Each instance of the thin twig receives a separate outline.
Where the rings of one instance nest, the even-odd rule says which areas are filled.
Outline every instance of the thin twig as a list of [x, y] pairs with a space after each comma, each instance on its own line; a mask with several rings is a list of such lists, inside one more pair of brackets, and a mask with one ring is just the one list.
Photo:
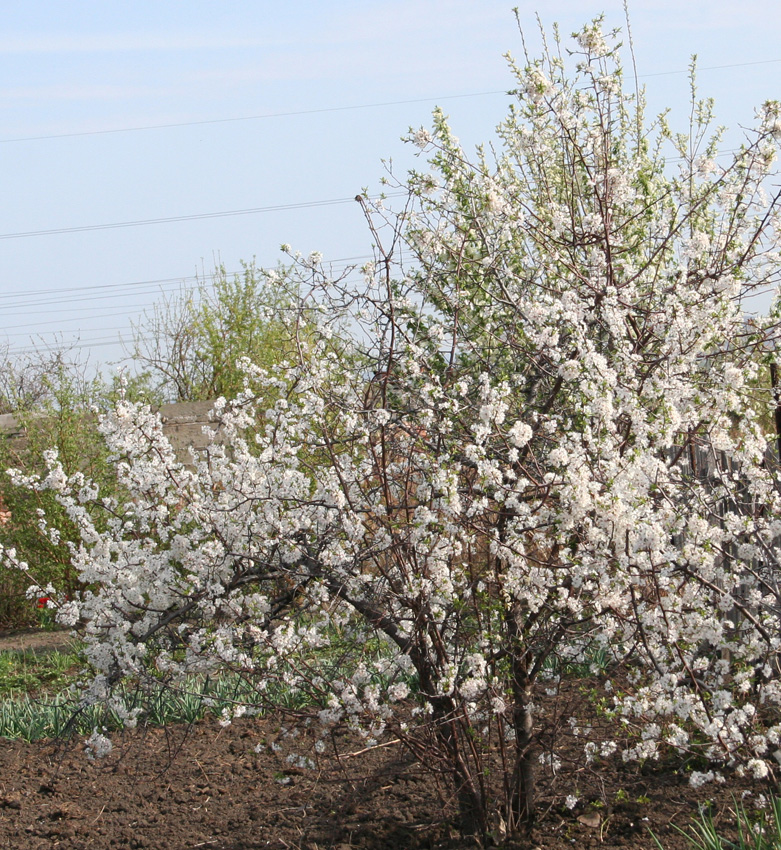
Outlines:
[[343, 755], [342, 758], [350, 758], [358, 756], [374, 750], [391, 746], [401, 743], [401, 739], [395, 739], [384, 743], [365, 748], [355, 752]]

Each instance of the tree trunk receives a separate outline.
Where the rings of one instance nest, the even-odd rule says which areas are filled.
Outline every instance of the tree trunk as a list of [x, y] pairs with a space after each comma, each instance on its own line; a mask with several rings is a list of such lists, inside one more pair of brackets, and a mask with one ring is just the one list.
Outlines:
[[512, 661], [513, 727], [515, 734], [515, 762], [508, 803], [507, 829], [513, 832], [523, 831], [530, 835], [535, 819], [535, 779], [532, 746], [533, 738], [532, 689], [528, 666], [528, 655], [523, 642], [523, 611], [517, 602], [509, 613], [507, 620], [508, 631], [513, 647]]
[[530, 688], [524, 687], [520, 698], [516, 695], [513, 716], [513, 724], [516, 736], [515, 749], [515, 765], [511, 788], [511, 796], [509, 808], [508, 827], [511, 831], [524, 831], [529, 834], [533, 829], [535, 818], [535, 784], [534, 763], [532, 758], [533, 722], [532, 712], [529, 707], [530, 701]]
[[470, 769], [468, 755], [464, 750], [463, 733], [452, 700], [446, 697], [432, 700], [435, 733], [448, 763], [459, 809], [459, 831], [463, 837], [477, 837], [484, 840], [488, 833], [488, 817], [486, 796], [479, 780]]

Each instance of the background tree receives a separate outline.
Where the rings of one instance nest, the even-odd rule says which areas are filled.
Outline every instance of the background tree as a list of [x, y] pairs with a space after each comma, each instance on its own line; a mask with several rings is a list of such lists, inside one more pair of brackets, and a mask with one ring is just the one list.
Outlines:
[[[21, 481], [37, 492], [52, 490], [82, 534], [70, 557], [90, 591], [59, 606], [61, 623], [87, 622], [88, 657], [98, 672], [87, 699], [103, 698], [125, 673], [143, 678], [150, 662], [174, 687], [188, 671], [231, 666], [257, 685], [258, 703], [274, 703], [274, 681], [313, 701], [323, 735], [343, 723], [375, 741], [389, 730], [427, 764], [451, 777], [463, 833], [518, 832], [534, 823], [536, 772], [556, 769], [560, 758], [553, 729], [582, 741], [584, 758], [655, 759], [672, 750], [700, 759], [693, 783], [733, 770], [771, 777], [781, 754], [778, 569], [781, 498], [750, 383], [775, 328], [771, 320], [746, 325], [744, 297], [778, 281], [778, 198], [765, 192], [781, 132], [779, 104], [764, 105], [756, 128], [727, 166], [717, 164], [708, 103], [694, 102], [689, 133], [675, 136], [661, 120], [646, 129], [639, 97], [624, 93], [616, 43], [596, 22], [575, 35], [571, 55], [560, 46], [514, 70], [518, 100], [499, 130], [501, 151], [469, 161], [441, 114], [412, 140], [430, 153], [430, 171], [409, 176], [410, 204], [396, 219], [363, 200], [378, 255], [356, 288], [320, 275], [320, 312], [299, 317], [291, 356], [267, 368], [244, 363], [248, 389], [216, 406], [224, 437], [191, 469], [179, 463], [150, 409], [122, 400], [100, 425], [128, 499], [104, 498], [53, 461], [45, 479]], [[615, 731], [597, 742], [561, 686], [572, 667], [597, 661], [608, 664], [596, 690]], [[402, 240], [417, 258], [406, 270], [394, 261]]]
[[52, 350], [43, 344], [40, 349], [18, 355], [12, 354], [9, 345], [0, 353], [0, 413], [5, 414], [31, 411], [45, 405], [59, 405], [58, 397], [63, 381], [67, 375], [67, 382], [76, 394], [83, 396], [89, 395], [90, 378], [88, 364], [79, 359], [77, 352], [66, 346], [55, 346]]
[[253, 263], [243, 264], [243, 273], [231, 275], [220, 265], [207, 282], [202, 280], [194, 290], [185, 290], [171, 298], [161, 300], [135, 329], [132, 358], [147, 371], [162, 397], [169, 401], [198, 401], [213, 400], [221, 396], [232, 398], [243, 390], [244, 375], [237, 364], [245, 357], [260, 365], [269, 366], [291, 353], [296, 300], [284, 267], [275, 271], [260, 269]]

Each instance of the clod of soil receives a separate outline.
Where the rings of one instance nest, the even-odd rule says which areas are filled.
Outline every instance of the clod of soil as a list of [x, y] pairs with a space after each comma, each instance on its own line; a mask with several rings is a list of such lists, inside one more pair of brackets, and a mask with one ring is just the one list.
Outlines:
[[[212, 719], [190, 728], [144, 729], [113, 735], [114, 749], [104, 760], [89, 761], [82, 741], [34, 743], [0, 741], [0, 848], [81, 850], [111, 848], [157, 850], [204, 848], [218, 850], [385, 850], [466, 847], [450, 825], [455, 814], [447, 791], [395, 744], [364, 751], [362, 742], [339, 739], [341, 754], [314, 752], [314, 736], [303, 726], [294, 739], [289, 718], [242, 719], [223, 730]], [[577, 776], [579, 804], [570, 812], [553, 796], [541, 800], [542, 816], [531, 846], [542, 848], [652, 848], [651, 827], [668, 850], [688, 850], [687, 844], [671, 824], [687, 827], [699, 804], [712, 797], [716, 821], [727, 834], [734, 819], [731, 810], [744, 787], [707, 786], [694, 792], [683, 775], [639, 771], [617, 761]], [[747, 805], [767, 788], [748, 786]], [[299, 755], [314, 759], [315, 767], [300, 767]]]

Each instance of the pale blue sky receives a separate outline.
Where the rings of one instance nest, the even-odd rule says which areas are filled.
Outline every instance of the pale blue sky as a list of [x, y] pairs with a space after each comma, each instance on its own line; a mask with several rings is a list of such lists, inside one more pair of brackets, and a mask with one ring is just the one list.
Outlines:
[[[369, 254], [370, 240], [355, 203], [133, 227], [10, 238], [12, 234], [353, 197], [362, 187], [377, 189], [384, 158], [391, 158], [400, 174], [414, 162], [414, 150], [399, 141], [410, 126], [426, 125], [437, 101], [450, 116], [455, 133], [468, 145], [489, 139], [509, 100], [504, 94], [453, 97], [505, 90], [513, 85], [501, 54], [522, 52], [509, 0], [330, 0], [326, 2], [174, 2], [163, 0], [4, 3], [0, 37], [0, 192], [0, 340], [20, 349], [57, 332], [90, 348], [93, 363], [119, 358], [118, 333], [160, 294], [159, 284], [128, 286], [136, 282], [186, 278], [218, 256], [230, 270], [254, 256], [261, 265], [275, 265], [282, 241], [305, 253], [319, 249], [328, 260]], [[647, 0], [629, 4], [638, 65], [653, 110], [673, 106], [673, 125], [685, 125], [688, 87], [685, 70], [692, 52], [699, 55], [701, 93], [715, 96], [718, 121], [734, 127], [751, 124], [754, 107], [769, 98], [781, 98], [781, 8], [774, 3], [725, 0]], [[604, 10], [608, 25], [623, 26], [622, 3], [558, 2], [548, 6], [532, 1], [520, 3], [520, 15], [532, 49], [538, 42], [534, 12], [538, 9], [546, 26], [557, 20], [566, 34]], [[320, 109], [331, 111], [138, 131], [32, 138]], [[424, 102], [356, 109], [338, 108], [416, 99]], [[75, 290], [117, 284], [114, 289]]]

